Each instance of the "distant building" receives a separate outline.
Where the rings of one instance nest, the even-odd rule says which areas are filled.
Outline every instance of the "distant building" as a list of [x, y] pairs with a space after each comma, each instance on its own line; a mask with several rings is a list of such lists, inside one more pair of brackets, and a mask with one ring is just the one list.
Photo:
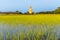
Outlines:
[[28, 13], [31, 14], [32, 14], [32, 6], [30, 6], [28, 10]]

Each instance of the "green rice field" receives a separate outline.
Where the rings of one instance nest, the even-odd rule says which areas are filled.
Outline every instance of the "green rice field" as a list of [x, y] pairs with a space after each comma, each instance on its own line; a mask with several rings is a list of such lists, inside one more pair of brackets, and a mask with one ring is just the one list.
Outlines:
[[0, 40], [60, 40], [60, 14], [40, 14], [38, 15], [0, 15]]

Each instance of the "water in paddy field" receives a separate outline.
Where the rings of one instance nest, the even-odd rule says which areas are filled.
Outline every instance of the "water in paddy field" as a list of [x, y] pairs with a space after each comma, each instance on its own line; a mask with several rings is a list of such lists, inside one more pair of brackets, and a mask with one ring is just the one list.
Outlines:
[[[39, 25], [38, 24], [33, 25], [32, 23], [30, 26], [29, 24], [25, 24], [24, 25], [19, 23], [17, 24], [0, 23], [0, 40], [17, 40], [18, 39], [21, 40], [21, 39], [23, 40], [24, 39], [25, 40], [25, 39], [28, 40], [30, 38], [30, 40], [35, 40], [35, 39], [38, 39], [39, 40], [39, 39], [42, 39], [42, 40], [50, 40], [50, 39], [55, 40], [55, 39], [58, 40], [58, 38], [60, 38], [60, 24], [57, 24], [55, 23], [55, 24], [52, 24], [50, 25], [50, 24], [48, 25], [48, 24], [43, 23]], [[17, 37], [15, 38], [15, 37]], [[28, 38], [28, 37], [30, 37]], [[23, 37], [22, 36], [23, 36]], [[22, 37], [22, 38], [21, 38]], [[21, 39], [20, 38], [21, 38]], [[23, 39], [22, 39], [23, 38]]]
[[[37, 19], [37, 17], [35, 19], [37, 19], [37, 20], [39, 19], [39, 21], [36, 21], [36, 20], [34, 21], [35, 23], [34, 24], [32, 20], [35, 18], [29, 18], [29, 19], [25, 19], [25, 20], [19, 19], [19, 20], [18, 19], [14, 17], [14, 18], [10, 18], [10, 17], [7, 18], [6, 16], [5, 19], [3, 17], [0, 17], [0, 40], [60, 40], [60, 23], [59, 23], [59, 20], [58, 20], [59, 18], [57, 17], [57, 19], [53, 19], [56, 20], [56, 22], [55, 21], [53, 22], [53, 20], [51, 18], [48, 19], [48, 18], [45, 18], [45, 21], [44, 21], [44, 18], [39, 18]], [[47, 19], [48, 21], [46, 21]], [[28, 23], [27, 21], [29, 21]], [[24, 16], [23, 19], [24, 19]], [[26, 21], [26, 20], [28, 20]], [[23, 21], [21, 22], [21, 21]], [[23, 22], [25, 22], [23, 23]], [[37, 22], [39, 22], [37, 23]], [[26, 17], [25, 17], [26, 18]], [[9, 18], [9, 19], [8, 18]], [[51, 19], [51, 20], [50, 19]], [[43, 21], [42, 20], [43, 20]], [[49, 21], [50, 20], [50, 21]], [[58, 20], [58, 21], [57, 21]], [[26, 22], [25, 21], [26, 21]], [[31, 22], [30, 21], [31, 21]], [[41, 21], [41, 22], [40, 21]], [[46, 21], [46, 22], [45, 22]], [[51, 21], [51, 22], [50, 22]], [[47, 22], [47, 23], [46, 23]]]

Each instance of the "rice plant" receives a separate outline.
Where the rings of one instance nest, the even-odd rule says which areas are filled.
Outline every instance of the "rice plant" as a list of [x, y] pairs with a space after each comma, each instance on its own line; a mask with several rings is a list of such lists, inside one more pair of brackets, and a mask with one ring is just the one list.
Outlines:
[[8, 16], [3, 15], [5, 16], [0, 16], [0, 32], [1, 30], [0, 35], [0, 40], [60, 40], [60, 21], [59, 17], [60, 17], [59, 15], [28, 15], [30, 16], [24, 15], [15, 15], [17, 16], [13, 15], [14, 16], [10, 15], [9, 16], [7, 15]]

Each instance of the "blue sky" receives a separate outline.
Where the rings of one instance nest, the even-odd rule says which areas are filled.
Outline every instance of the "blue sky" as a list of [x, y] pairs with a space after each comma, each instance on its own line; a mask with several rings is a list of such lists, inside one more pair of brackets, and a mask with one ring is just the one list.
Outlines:
[[60, 0], [0, 0], [0, 11], [6, 12], [10, 11], [14, 11], [18, 10], [22, 12], [26, 12], [31, 4], [32, 7], [34, 12], [45, 11], [50, 11], [55, 9], [60, 6]]

